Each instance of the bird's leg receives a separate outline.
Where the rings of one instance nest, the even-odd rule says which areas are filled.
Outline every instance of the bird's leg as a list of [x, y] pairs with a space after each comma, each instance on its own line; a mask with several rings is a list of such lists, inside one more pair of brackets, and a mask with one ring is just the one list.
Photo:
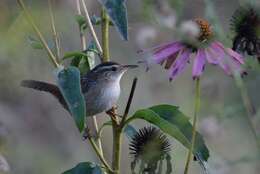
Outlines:
[[105, 112], [110, 116], [112, 120], [118, 123], [118, 118], [116, 117], [122, 117], [122, 115], [117, 114], [117, 108], [119, 107], [116, 106], [114, 106], [109, 110]]

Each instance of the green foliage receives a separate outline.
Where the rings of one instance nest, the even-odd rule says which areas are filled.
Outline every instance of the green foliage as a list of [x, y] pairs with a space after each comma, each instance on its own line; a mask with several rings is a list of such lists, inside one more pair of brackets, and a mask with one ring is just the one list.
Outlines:
[[84, 162], [77, 164], [75, 167], [62, 173], [63, 174], [102, 174], [102, 170], [101, 167], [93, 163], [89, 162]]
[[88, 50], [82, 51], [68, 52], [64, 54], [63, 60], [70, 59], [72, 59], [71, 64], [71, 66], [75, 66], [75, 67], [79, 68], [81, 74], [83, 74], [87, 73], [90, 69], [92, 69], [95, 63], [95, 54], [98, 54], [98, 51], [94, 43], [92, 41], [87, 49]]
[[125, 2], [125, 0], [99, 0], [99, 1], [104, 7], [110, 18], [124, 40], [128, 40], [128, 27], [127, 14], [127, 10]]
[[44, 48], [41, 42], [33, 37], [32, 36], [28, 36], [28, 41], [32, 48], [35, 49], [40, 49], [40, 50], [44, 49]]
[[86, 20], [84, 16], [82, 15], [76, 15], [75, 18], [79, 26], [81, 32], [84, 32], [86, 30], [87, 26]]
[[59, 68], [56, 73], [56, 77], [59, 89], [61, 90], [63, 97], [64, 97], [70, 111], [80, 132], [82, 131], [84, 127], [85, 113], [85, 102], [84, 97], [81, 91], [80, 80], [80, 73], [78, 69], [74, 67], [70, 67], [66, 68]]
[[[75, 18], [80, 28], [81, 32], [83, 32], [88, 28], [85, 16], [81, 15], [75, 15]], [[100, 25], [101, 23], [101, 18], [99, 16], [93, 15], [94, 16], [90, 16], [92, 17], [90, 18], [93, 25]]]
[[[127, 120], [127, 122], [129, 122], [136, 119], [142, 119], [147, 121], [157, 126], [163, 131], [173, 137], [181, 143], [187, 148], [190, 148], [191, 144], [192, 132], [192, 126], [189, 121], [188, 117], [183, 114], [183, 113], [179, 111], [178, 107], [169, 105], [158, 105], [149, 108], [136, 111], [134, 115]], [[202, 137], [198, 132], [196, 135], [196, 139], [193, 154], [200, 159], [206, 161], [209, 157], [209, 152], [206, 146]]]

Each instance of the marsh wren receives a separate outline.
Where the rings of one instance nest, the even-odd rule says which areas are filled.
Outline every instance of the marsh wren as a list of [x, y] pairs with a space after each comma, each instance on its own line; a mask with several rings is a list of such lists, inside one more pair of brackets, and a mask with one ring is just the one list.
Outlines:
[[[92, 116], [102, 112], [107, 111], [113, 107], [116, 103], [119, 97], [120, 93], [120, 82], [121, 78], [125, 72], [129, 69], [136, 68], [138, 65], [121, 65], [115, 62], [106, 62], [98, 65], [87, 73], [81, 76], [81, 86], [82, 92], [85, 98], [86, 108], [86, 116]], [[64, 108], [68, 110], [68, 107], [64, 99], [60, 90], [56, 85], [44, 82], [32, 80], [25, 80], [20, 83], [24, 87], [31, 88], [36, 90], [48, 92], [55, 96], [64, 107]]]

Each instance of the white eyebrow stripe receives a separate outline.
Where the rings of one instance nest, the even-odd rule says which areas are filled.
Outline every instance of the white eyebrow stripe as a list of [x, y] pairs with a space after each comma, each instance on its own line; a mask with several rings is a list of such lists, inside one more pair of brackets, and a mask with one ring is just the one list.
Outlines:
[[97, 71], [95, 72], [100, 71], [109, 70], [114, 67], [116, 67], [116, 68], [120, 66], [118, 65], [105, 65], [101, 67], [100, 67], [94, 71]]

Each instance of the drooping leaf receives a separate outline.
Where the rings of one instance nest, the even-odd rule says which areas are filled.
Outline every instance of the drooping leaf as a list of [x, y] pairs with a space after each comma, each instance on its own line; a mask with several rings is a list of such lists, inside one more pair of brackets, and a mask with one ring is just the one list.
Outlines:
[[64, 97], [67, 104], [77, 126], [81, 133], [84, 127], [85, 111], [85, 102], [84, 97], [81, 91], [80, 78], [80, 74], [79, 70], [75, 67], [69, 66], [71, 67], [65, 68], [59, 68], [56, 73], [56, 77], [58, 86], [62, 93], [63, 97]]
[[[163, 131], [173, 137], [181, 143], [187, 148], [190, 148], [191, 144], [192, 132], [192, 126], [189, 121], [188, 117], [183, 114], [183, 113], [179, 111], [178, 107], [170, 105], [158, 105], [146, 109], [138, 110], [133, 116], [129, 118], [127, 122], [129, 122], [135, 119], [142, 119], [147, 121], [155, 125], [161, 129]], [[207, 148], [201, 135], [197, 132], [196, 137], [195, 145], [193, 153], [193, 154], [206, 162], [209, 157], [209, 153], [208, 148]]]
[[120, 34], [124, 40], [128, 40], [128, 24], [127, 15], [126, 0], [98, 0], [104, 7], [109, 16], [117, 30], [118, 30]]
[[91, 162], [84, 162], [77, 164], [75, 167], [62, 173], [63, 174], [102, 174], [102, 170], [101, 167], [96, 164], [95, 164]]

